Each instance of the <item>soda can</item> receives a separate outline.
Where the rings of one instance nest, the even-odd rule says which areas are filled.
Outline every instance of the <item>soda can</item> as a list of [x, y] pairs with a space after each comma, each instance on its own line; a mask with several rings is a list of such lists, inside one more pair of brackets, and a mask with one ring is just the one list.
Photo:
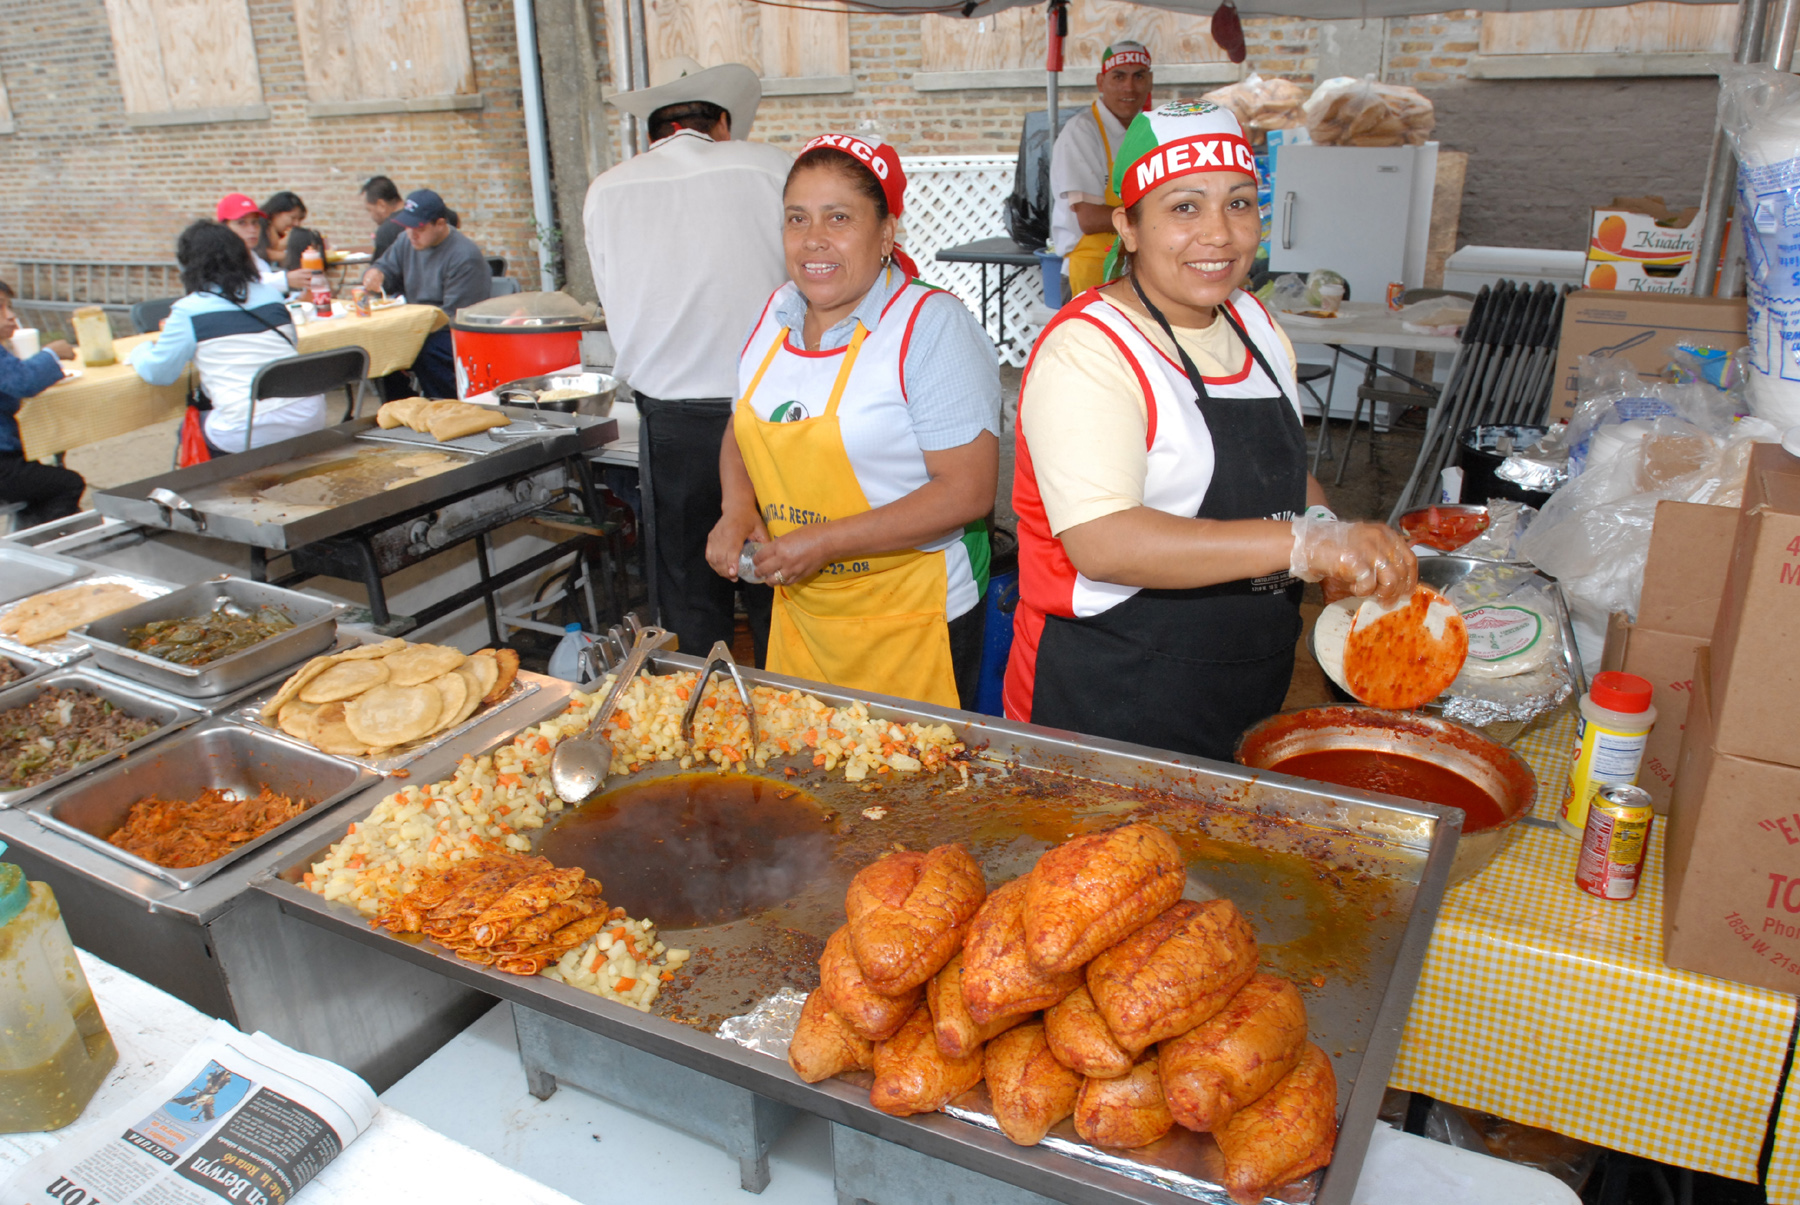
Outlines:
[[1402, 299], [1406, 290], [1405, 285], [1401, 282], [1390, 282], [1386, 288], [1386, 303], [1389, 311], [1397, 311], [1404, 307]]
[[1645, 789], [1629, 784], [1606, 784], [1600, 787], [1589, 807], [1575, 878], [1577, 886], [1590, 894], [1605, 900], [1629, 900], [1635, 895], [1641, 873], [1654, 816], [1651, 798]]

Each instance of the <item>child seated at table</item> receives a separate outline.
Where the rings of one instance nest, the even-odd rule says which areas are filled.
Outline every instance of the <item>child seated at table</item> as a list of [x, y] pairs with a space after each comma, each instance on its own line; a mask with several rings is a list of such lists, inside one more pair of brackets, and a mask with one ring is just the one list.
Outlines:
[[25, 459], [16, 417], [24, 399], [36, 395], [65, 378], [59, 360], [73, 360], [75, 353], [69, 342], [54, 339], [41, 351], [22, 359], [15, 354], [12, 340], [19, 327], [11, 305], [15, 295], [9, 285], [0, 280], [0, 503], [22, 503], [13, 523], [15, 531], [76, 513], [86, 484], [80, 474], [64, 468]]

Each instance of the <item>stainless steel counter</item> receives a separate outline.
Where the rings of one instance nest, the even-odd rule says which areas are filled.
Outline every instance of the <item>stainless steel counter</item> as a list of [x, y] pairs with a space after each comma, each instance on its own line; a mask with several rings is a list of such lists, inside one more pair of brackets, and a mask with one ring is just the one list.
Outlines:
[[[1459, 814], [1136, 747], [874, 696], [864, 700], [877, 716], [950, 725], [974, 752], [972, 783], [963, 789], [955, 777], [884, 778], [878, 787], [893, 824], [862, 823], [841, 839], [833, 869], [787, 904], [733, 923], [659, 935], [671, 945], [707, 947], [650, 1016], [544, 978], [507, 975], [457, 959], [433, 944], [402, 941], [299, 885], [299, 878], [374, 798], [366, 794], [282, 846], [288, 853], [255, 886], [288, 914], [397, 960], [786, 1104], [1055, 1199], [1104, 1205], [1196, 1199], [1040, 1147], [1020, 1148], [996, 1134], [941, 1114], [899, 1120], [872, 1109], [866, 1088], [839, 1079], [807, 1086], [781, 1061], [718, 1038], [712, 1033], [720, 1016], [740, 1011], [808, 970], [807, 959], [769, 955], [784, 934], [821, 938], [840, 922], [842, 882], [863, 861], [898, 840], [910, 846], [964, 839], [996, 883], [1023, 871], [1041, 850], [1077, 831], [1106, 827], [1130, 816], [1164, 823], [1190, 855], [1190, 877], [1238, 902], [1265, 940], [1265, 962], [1302, 982], [1313, 1036], [1333, 1056], [1340, 1083], [1341, 1135], [1333, 1164], [1317, 1182], [1317, 1202], [1348, 1203], [1405, 1021], [1462, 822]], [[790, 779], [845, 816], [872, 801], [840, 776]], [[840, 692], [770, 674], [751, 673], [757, 683], [797, 687], [839, 706], [854, 701]], [[655, 672], [693, 668], [691, 657], [658, 657]], [[664, 765], [640, 772], [635, 781], [674, 772]], [[433, 782], [431, 769], [418, 767], [415, 782]]]

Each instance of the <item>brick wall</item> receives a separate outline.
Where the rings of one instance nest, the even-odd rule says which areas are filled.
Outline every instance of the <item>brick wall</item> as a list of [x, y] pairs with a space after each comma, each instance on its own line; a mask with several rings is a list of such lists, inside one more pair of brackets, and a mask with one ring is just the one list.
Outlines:
[[210, 215], [219, 195], [240, 190], [261, 200], [279, 189], [293, 189], [309, 205], [309, 223], [336, 246], [368, 245], [373, 233], [355, 188], [371, 174], [389, 174], [403, 190], [431, 186], [459, 212], [463, 230], [490, 253], [506, 255], [512, 274], [536, 268], [512, 6], [504, 0], [467, 0], [476, 85], [486, 100], [482, 110], [310, 119], [305, 115], [306, 89], [292, 4], [285, 0], [250, 0], [249, 9], [270, 121], [128, 129], [103, 0], [8, 0], [0, 57], [18, 133], [0, 137], [0, 273], [12, 276], [18, 256], [115, 260], [172, 260], [175, 237], [193, 219]]

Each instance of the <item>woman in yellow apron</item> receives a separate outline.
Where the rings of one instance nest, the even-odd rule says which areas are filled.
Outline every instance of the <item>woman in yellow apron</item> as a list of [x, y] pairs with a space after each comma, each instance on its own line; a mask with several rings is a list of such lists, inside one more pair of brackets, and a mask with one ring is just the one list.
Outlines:
[[994, 347], [959, 299], [913, 279], [913, 266], [894, 243], [906, 183], [897, 154], [873, 135], [823, 135], [802, 148], [784, 191], [784, 244], [790, 280], [772, 295], [745, 346], [739, 369], [740, 397], [720, 458], [724, 511], [708, 542], [708, 559], [718, 573], [734, 579], [745, 540], [756, 543], [756, 574], [775, 588], [767, 668], [779, 673], [954, 707], [972, 702], [980, 659], [988, 554], [985, 518], [992, 509], [997, 479], [1000, 391]]

